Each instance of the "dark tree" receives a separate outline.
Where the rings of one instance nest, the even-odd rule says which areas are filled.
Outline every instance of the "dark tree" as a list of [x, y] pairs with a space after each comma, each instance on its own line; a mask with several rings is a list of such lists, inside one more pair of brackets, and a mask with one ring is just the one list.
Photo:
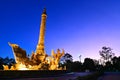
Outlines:
[[3, 63], [4, 65], [8, 65], [15, 64], [15, 60], [12, 58], [7, 57], [3, 59]]
[[3, 69], [3, 65], [8, 65], [9, 67], [10, 68], [14, 63], [15, 65], [15, 60], [12, 58], [7, 57], [5, 58], [1, 58], [0, 56], [0, 69]]
[[63, 56], [63, 59], [65, 63], [69, 63], [73, 62], [73, 58], [71, 54], [67, 53]]
[[93, 60], [96, 67], [96, 65], [99, 65], [99, 61], [95, 59]]
[[72, 70], [72, 66], [73, 60], [72, 54], [71, 56], [69, 53], [66, 53], [62, 58], [62, 60], [61, 60], [63, 64], [62, 67], [63, 65], [67, 67], [65, 68], [70, 71]]
[[83, 67], [86, 72], [86, 70], [91, 71], [95, 71], [95, 64], [93, 60], [89, 58], [85, 58], [84, 60]]
[[78, 61], [76, 61], [72, 63], [72, 71], [77, 72], [82, 71], [82, 63]]
[[96, 59], [93, 60], [95, 65], [95, 70], [98, 71], [103, 71], [103, 65], [101, 65], [99, 60], [94, 60]]
[[107, 71], [112, 71], [112, 65], [110, 61], [108, 61], [105, 63], [104, 70]]
[[116, 71], [120, 71], [120, 57], [116, 57], [116, 56], [112, 58], [113, 70]]
[[3, 70], [3, 65], [2, 67], [3, 63], [3, 59], [4, 58], [0, 57], [0, 70]]
[[3, 59], [3, 64], [5, 65], [9, 65], [10, 63], [9, 62], [9, 58], [7, 57]]
[[102, 60], [103, 58], [104, 62], [111, 61], [111, 60], [114, 55], [114, 53], [113, 53], [111, 48], [109, 47], [104, 46], [104, 48], [103, 46], [101, 51], [99, 51], [101, 58]]

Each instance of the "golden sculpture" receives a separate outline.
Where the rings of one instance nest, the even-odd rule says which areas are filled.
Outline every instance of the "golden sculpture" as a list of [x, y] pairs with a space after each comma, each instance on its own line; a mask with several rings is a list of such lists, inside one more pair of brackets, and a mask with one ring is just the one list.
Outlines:
[[45, 52], [46, 52], [44, 48], [45, 48], [44, 43], [45, 34], [46, 18], [47, 18], [46, 9], [44, 9], [44, 10], [41, 17], [42, 17], [41, 20], [40, 30], [40, 34], [37, 47], [36, 48], [36, 52], [32, 52], [31, 56], [29, 56], [31, 57], [27, 56], [26, 51], [19, 47], [19, 45], [15, 44], [8, 43], [12, 48], [14, 55], [16, 63], [17, 64], [13, 64], [10, 69], [9, 69], [7, 65], [2, 66], [4, 67], [4, 70], [59, 70], [63, 68], [58, 68], [59, 64], [58, 66], [61, 57], [64, 55], [64, 50], [62, 50], [62, 54], [59, 49], [58, 49], [56, 53], [52, 50], [51, 55], [52, 56], [48, 56]]

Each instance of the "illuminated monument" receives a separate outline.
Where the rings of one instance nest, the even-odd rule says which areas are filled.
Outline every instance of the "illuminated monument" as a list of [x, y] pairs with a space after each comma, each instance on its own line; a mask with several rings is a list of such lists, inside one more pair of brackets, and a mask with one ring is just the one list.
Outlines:
[[36, 52], [32, 52], [32, 54], [29, 58], [29, 56], [27, 56], [26, 51], [19, 47], [19, 45], [15, 44], [13, 44], [9, 43], [9, 44], [12, 48], [14, 55], [16, 63], [17, 64], [13, 64], [10, 69], [9, 69], [7, 65], [2, 65], [4, 66], [4, 70], [62, 70], [62, 68], [59, 68], [58, 65], [59, 62], [61, 57], [64, 55], [64, 51], [63, 49], [61, 53], [59, 49], [58, 49], [56, 53], [52, 50], [51, 55], [52, 56], [48, 56], [46, 53], [44, 43], [45, 34], [46, 20], [47, 18], [46, 9], [44, 9], [41, 17], [40, 33], [38, 43], [36, 48]]
[[47, 16], [46, 11], [46, 9], [44, 9], [44, 10], [41, 17], [43, 17], [41, 19], [40, 32], [38, 43], [36, 51], [36, 54], [40, 54], [45, 55], [44, 44], [45, 33], [46, 21]]

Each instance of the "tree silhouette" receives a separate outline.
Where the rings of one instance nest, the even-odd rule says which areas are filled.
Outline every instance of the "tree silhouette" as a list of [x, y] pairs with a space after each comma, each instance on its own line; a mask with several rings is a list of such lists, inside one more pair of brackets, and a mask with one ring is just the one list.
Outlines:
[[63, 66], [66, 66], [66, 69], [70, 71], [72, 70], [72, 68], [73, 58], [71, 54], [67, 53], [63, 55], [65, 56], [62, 57]]
[[120, 57], [116, 57], [116, 56], [112, 58], [113, 70], [116, 71], [120, 71]]
[[85, 58], [84, 61], [83, 65], [84, 69], [85, 70], [94, 71], [95, 69], [95, 64], [93, 60], [89, 58]]
[[107, 61], [105, 64], [104, 69], [107, 71], [112, 71], [112, 65], [110, 61]]
[[15, 60], [12, 58], [7, 57], [3, 59], [3, 63], [4, 65], [8, 65], [15, 64]]
[[3, 70], [3, 65], [8, 65], [9, 67], [9, 68], [13, 65], [11, 64], [15, 64], [15, 60], [12, 58], [7, 57], [5, 58], [0, 57], [0, 69]]
[[3, 70], [3, 65], [2, 67], [3, 63], [3, 59], [4, 58], [0, 57], [0, 70]]
[[72, 64], [72, 71], [79, 72], [77, 71], [82, 71], [82, 63], [78, 61], [74, 61]]
[[104, 46], [104, 48], [103, 46], [101, 51], [99, 51], [101, 58], [102, 60], [103, 58], [104, 62], [111, 61], [111, 60], [114, 55], [114, 53], [113, 53], [111, 48], [109, 47]]
[[63, 58], [65, 62], [65, 63], [69, 63], [73, 62], [73, 58], [71, 54], [67, 53], [63, 56]]

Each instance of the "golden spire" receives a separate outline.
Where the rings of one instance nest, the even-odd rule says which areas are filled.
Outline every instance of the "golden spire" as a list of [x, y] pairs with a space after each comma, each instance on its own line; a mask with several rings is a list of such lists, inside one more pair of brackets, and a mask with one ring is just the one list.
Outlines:
[[44, 54], [45, 53], [44, 46], [44, 42], [45, 34], [46, 20], [47, 16], [46, 11], [45, 7], [41, 16], [41, 21], [40, 30], [39, 39], [36, 51], [36, 54]]

